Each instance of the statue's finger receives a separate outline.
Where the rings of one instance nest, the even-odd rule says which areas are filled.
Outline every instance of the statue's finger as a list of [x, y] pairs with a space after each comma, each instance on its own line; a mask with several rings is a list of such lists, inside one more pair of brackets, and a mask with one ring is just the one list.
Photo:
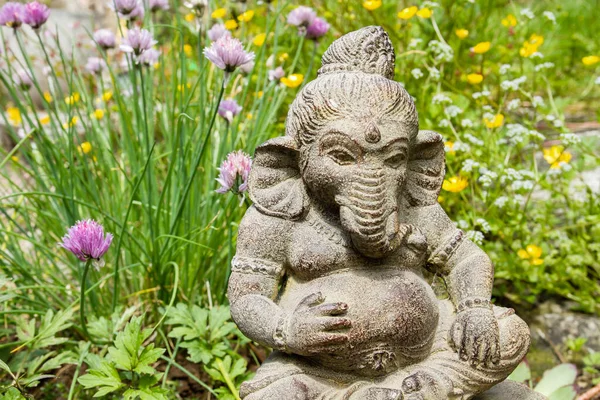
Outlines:
[[477, 359], [479, 363], [484, 364], [484, 365], [488, 363], [489, 357], [490, 343], [486, 340], [485, 340], [479, 345], [479, 350], [477, 355]]
[[349, 341], [348, 335], [340, 333], [322, 333], [316, 335], [315, 342], [315, 347], [321, 346], [338, 345], [346, 343]]
[[324, 316], [330, 316], [341, 315], [346, 313], [348, 309], [348, 305], [346, 303], [338, 302], [337, 303], [333, 303], [321, 304], [314, 307], [312, 309], [316, 314]]
[[307, 296], [298, 304], [297, 309], [305, 308], [309, 308], [317, 305], [322, 303], [325, 299], [321, 292], [316, 292], [318, 293], [314, 293]]
[[450, 345], [454, 351], [458, 351], [462, 342], [462, 330], [463, 328], [461, 324], [456, 323], [452, 327], [450, 337]]
[[501, 355], [499, 343], [495, 342], [491, 345], [490, 354], [491, 362], [494, 364], [498, 364], [501, 360]]
[[473, 340], [474, 342], [473, 334], [468, 331], [463, 333], [462, 343], [460, 351], [460, 356], [463, 361], [467, 361], [471, 358], [473, 346]]
[[351, 328], [352, 323], [349, 319], [345, 318], [325, 317], [327, 318], [320, 318], [319, 322], [321, 330], [327, 331]]

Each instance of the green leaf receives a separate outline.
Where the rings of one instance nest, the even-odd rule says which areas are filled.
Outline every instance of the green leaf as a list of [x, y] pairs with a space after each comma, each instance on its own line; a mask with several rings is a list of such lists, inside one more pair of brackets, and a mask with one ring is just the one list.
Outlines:
[[548, 400], [573, 400], [575, 399], [577, 395], [577, 391], [575, 390], [574, 386], [567, 386], [560, 388], [552, 393], [549, 397], [548, 395]]
[[123, 395], [124, 400], [134, 400], [138, 399], [143, 400], [168, 400], [167, 393], [168, 395], [168, 390], [157, 387], [142, 389], [135, 389], [131, 388], [127, 389]]
[[87, 374], [79, 377], [78, 382], [87, 389], [95, 388], [98, 390], [94, 395], [94, 397], [100, 397], [120, 389], [124, 386], [117, 370], [110, 362], [94, 354], [87, 354], [86, 361], [90, 368]]
[[4, 394], [0, 394], [0, 400], [26, 400], [26, 398], [21, 394], [19, 390], [13, 387], [10, 387]]
[[520, 383], [524, 383], [530, 380], [531, 380], [531, 371], [526, 361], [522, 361], [517, 367], [511, 374], [507, 379], [512, 380]]
[[561, 364], [545, 372], [541, 380], [534, 389], [535, 391], [547, 396], [549, 396], [560, 388], [567, 386], [572, 386], [575, 382], [577, 374], [577, 369], [575, 365], [571, 364]]
[[12, 372], [10, 368], [5, 362], [0, 359], [0, 369], [4, 370], [5, 371], [9, 374], [14, 378], [14, 374]]
[[21, 385], [29, 388], [38, 386], [39, 382], [43, 379], [52, 378], [54, 378], [54, 375], [48, 374], [35, 374], [37, 375], [30, 376], [25, 379], [19, 381]]

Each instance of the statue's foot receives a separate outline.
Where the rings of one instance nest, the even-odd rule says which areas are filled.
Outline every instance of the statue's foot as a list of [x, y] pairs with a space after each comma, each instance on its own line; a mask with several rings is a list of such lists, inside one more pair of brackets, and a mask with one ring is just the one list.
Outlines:
[[446, 400], [451, 390], [445, 383], [442, 378], [437, 377], [432, 374], [427, 372], [419, 371], [405, 378], [402, 383], [402, 390], [404, 394], [404, 400]]

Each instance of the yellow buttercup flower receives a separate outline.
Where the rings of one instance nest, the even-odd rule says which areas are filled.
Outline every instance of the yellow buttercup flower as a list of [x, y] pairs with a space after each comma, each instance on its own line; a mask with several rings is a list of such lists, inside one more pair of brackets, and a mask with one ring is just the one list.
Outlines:
[[113, 96], [113, 92], [111, 91], [107, 91], [103, 93], [102, 98], [105, 102], [109, 102], [112, 98]]
[[12, 156], [11, 159], [16, 163], [18, 163], [19, 162], [19, 158], [16, 156]]
[[501, 21], [502, 25], [506, 27], [513, 27], [517, 25], [517, 21], [516, 17], [512, 14], [509, 14]]
[[292, 74], [288, 76], [281, 78], [281, 82], [286, 86], [290, 88], [295, 88], [299, 86], [303, 81], [304, 77], [302, 74]]
[[564, 150], [564, 146], [556, 145], [549, 148], [543, 149], [543, 156], [545, 160], [550, 166], [551, 169], [556, 169], [560, 168], [561, 164], [570, 162], [572, 158], [572, 154]]
[[66, 122], [62, 125], [64, 129], [67, 129], [76, 125], [78, 121], [78, 117], [77, 116], [73, 116], [69, 122]]
[[39, 122], [43, 125], [45, 125], [49, 124], [51, 120], [49, 115], [45, 115], [45, 116], [39, 118]]
[[364, 8], [370, 11], [372, 11], [381, 7], [382, 5], [382, 1], [380, 0], [366, 0], [368, 1], [364, 1], [362, 4]]
[[454, 149], [454, 142], [450, 141], [446, 141], [445, 144], [445, 151], [450, 155], [455, 155], [456, 153]]
[[457, 193], [465, 189], [468, 185], [468, 181], [466, 178], [459, 176], [453, 176], [443, 181], [442, 189], [450, 192]]
[[500, 127], [503, 125], [504, 119], [504, 115], [502, 114], [496, 114], [491, 120], [487, 118], [484, 118], [484, 123], [486, 127], [491, 129]]
[[187, 44], [186, 43], [183, 47], [183, 50], [185, 54], [187, 57], [191, 57], [193, 53], [193, 49], [191, 45]]
[[80, 100], [80, 95], [78, 92], [74, 92], [71, 96], [66, 97], [64, 100], [67, 105], [73, 105], [79, 102]]
[[6, 110], [8, 120], [11, 125], [16, 126], [21, 125], [22, 121], [22, 118], [21, 113], [19, 109], [15, 107], [8, 107]]
[[600, 62], [600, 57], [595, 55], [592, 55], [581, 58], [584, 65], [589, 66], [594, 65]]
[[467, 81], [471, 84], [473, 85], [481, 83], [483, 80], [483, 75], [478, 73], [472, 73], [467, 75]]
[[238, 21], [243, 22], [248, 22], [252, 20], [255, 14], [256, 13], [252, 10], [249, 10], [245, 12], [238, 16]]
[[472, 46], [471, 51], [477, 54], [483, 54], [490, 50], [491, 46], [491, 42], [480, 42], [473, 47]]
[[433, 13], [433, 11], [429, 8], [425, 7], [421, 9], [415, 14], [418, 16], [418, 17], [426, 19], [431, 17]]
[[191, 13], [189, 13], [184, 16], [185, 21], [189, 22], [193, 22], [195, 19], [195, 14]]
[[257, 46], [262, 46], [264, 43], [266, 39], [266, 33], [262, 33], [258, 35], [253, 39], [253, 44]]
[[78, 145], [78, 150], [84, 154], [87, 154], [91, 152], [92, 151], [92, 147], [91, 143], [86, 141], [87, 142], [83, 142], [79, 147]]
[[466, 29], [456, 29], [455, 32], [456, 36], [460, 39], [462, 40], [469, 36], [469, 31]]
[[234, 30], [238, 27], [238, 23], [234, 20], [232, 19], [225, 22], [224, 25], [227, 30]]
[[105, 114], [104, 110], [100, 109], [96, 109], [92, 114], [93, 118], [99, 120], [103, 118]]
[[523, 57], [529, 57], [538, 51], [539, 46], [541, 46], [544, 42], [543, 36], [535, 34], [532, 34], [529, 40], [525, 41], [522, 48], [520, 50], [519, 54]]
[[253, 118], [253, 114], [251, 113], [247, 113], [246, 115], [246, 119], [248, 120], [252, 120]]
[[279, 61], [283, 63], [284, 62], [289, 58], [289, 54], [286, 52], [282, 54], [281, 54], [279, 58]]
[[398, 18], [402, 19], [407, 20], [411, 18], [416, 14], [418, 10], [418, 6], [412, 6], [402, 9], [397, 15]]
[[47, 91], [43, 93], [43, 96], [45, 100], [49, 103], [52, 102], [53, 99], [51, 94]]
[[542, 248], [538, 246], [533, 244], [528, 244], [525, 249], [520, 249], [516, 252], [520, 259], [528, 260], [534, 265], [539, 265], [543, 264], [543, 259], [541, 258], [542, 252]]
[[218, 8], [212, 12], [211, 17], [214, 19], [220, 19], [226, 16], [227, 12], [228, 11], [224, 8]]

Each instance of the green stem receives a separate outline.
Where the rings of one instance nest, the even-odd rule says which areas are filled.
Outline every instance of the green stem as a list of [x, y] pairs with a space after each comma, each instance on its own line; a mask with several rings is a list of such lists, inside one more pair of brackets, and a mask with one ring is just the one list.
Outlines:
[[225, 382], [230, 391], [235, 398], [237, 400], [241, 400], [241, 399], [235, 386], [231, 380], [231, 378], [228, 372], [224, 367], [223, 363], [221, 359], [217, 359], [216, 362], [218, 368], [225, 380]]
[[85, 290], [86, 280], [89, 269], [93, 259], [89, 259], [85, 264], [80, 287], [80, 321], [83, 330], [87, 338], [94, 343], [94, 341], [90, 335], [87, 329], [84, 313], [85, 303]]

